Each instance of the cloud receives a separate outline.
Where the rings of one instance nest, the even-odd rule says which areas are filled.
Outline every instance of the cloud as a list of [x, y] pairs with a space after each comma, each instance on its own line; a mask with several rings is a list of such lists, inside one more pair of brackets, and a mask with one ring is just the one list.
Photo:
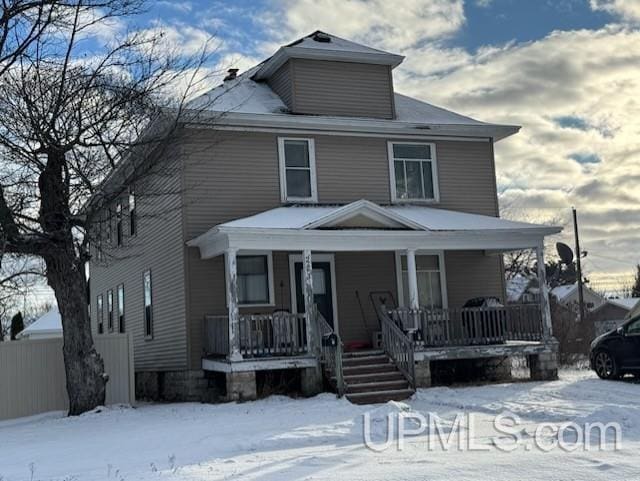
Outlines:
[[268, 45], [271, 49], [302, 35], [308, 34], [317, 29], [328, 31], [334, 34], [392, 51], [405, 49], [417, 46], [429, 40], [438, 39], [451, 35], [460, 29], [465, 21], [463, 0], [406, 0], [401, 5], [387, 0], [286, 0], [272, 3], [271, 13], [262, 19], [275, 44]]
[[593, 10], [600, 11], [605, 11], [611, 14], [619, 16], [622, 20], [630, 22], [640, 22], [640, 2], [637, 0], [590, 0], [590, 5]]

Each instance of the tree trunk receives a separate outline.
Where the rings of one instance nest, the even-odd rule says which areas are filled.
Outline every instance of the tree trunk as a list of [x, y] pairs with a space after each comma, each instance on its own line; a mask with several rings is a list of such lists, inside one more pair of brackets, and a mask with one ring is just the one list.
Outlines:
[[107, 376], [104, 371], [104, 362], [95, 349], [86, 299], [86, 280], [82, 268], [77, 268], [77, 260], [64, 255], [46, 257], [47, 275], [48, 283], [54, 290], [62, 319], [64, 344], [63, 348], [67, 390], [69, 401], [69, 415], [78, 415], [105, 404]]
[[40, 215], [40, 223], [44, 232], [48, 238], [49, 246], [43, 254], [46, 265], [48, 283], [54, 290], [62, 320], [64, 344], [63, 348], [69, 404], [69, 415], [78, 415], [105, 404], [107, 376], [104, 371], [104, 362], [95, 349], [92, 335], [86, 296], [86, 281], [83, 258], [77, 250], [74, 240], [69, 204], [69, 187], [64, 174], [65, 152], [52, 148], [47, 153], [47, 163], [39, 178], [39, 188], [41, 196]]

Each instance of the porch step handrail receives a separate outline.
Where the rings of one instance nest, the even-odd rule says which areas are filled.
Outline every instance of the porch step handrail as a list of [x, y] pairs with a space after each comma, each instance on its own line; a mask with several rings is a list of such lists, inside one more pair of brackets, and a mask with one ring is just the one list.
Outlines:
[[342, 358], [344, 347], [338, 332], [335, 331], [320, 312], [314, 304], [314, 316], [321, 340], [320, 361], [328, 375], [335, 378], [336, 382], [336, 388], [338, 397], [342, 397], [345, 391]]
[[386, 310], [382, 309], [379, 316], [382, 336], [382, 346], [385, 351], [405, 377], [412, 388], [416, 388], [415, 377], [414, 343], [403, 331], [389, 316]]

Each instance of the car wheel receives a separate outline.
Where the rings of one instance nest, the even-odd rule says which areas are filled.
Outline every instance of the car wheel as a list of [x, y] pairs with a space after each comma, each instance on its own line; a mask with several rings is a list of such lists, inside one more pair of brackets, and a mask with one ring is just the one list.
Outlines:
[[594, 368], [597, 375], [602, 379], [615, 379], [619, 377], [618, 374], [616, 364], [614, 359], [608, 352], [604, 351], [600, 351], [595, 355], [594, 362]]

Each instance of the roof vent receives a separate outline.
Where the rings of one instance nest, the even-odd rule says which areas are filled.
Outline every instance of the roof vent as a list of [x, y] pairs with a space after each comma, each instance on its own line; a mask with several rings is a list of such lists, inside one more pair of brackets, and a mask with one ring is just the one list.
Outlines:
[[312, 39], [317, 42], [326, 43], [330, 43], [331, 41], [331, 37], [327, 34], [323, 32], [319, 31], [318, 31], [313, 34]]
[[228, 74], [224, 77], [223, 81], [227, 81], [236, 79], [238, 70], [240, 69], [234, 68], [230, 69], [228, 69]]

